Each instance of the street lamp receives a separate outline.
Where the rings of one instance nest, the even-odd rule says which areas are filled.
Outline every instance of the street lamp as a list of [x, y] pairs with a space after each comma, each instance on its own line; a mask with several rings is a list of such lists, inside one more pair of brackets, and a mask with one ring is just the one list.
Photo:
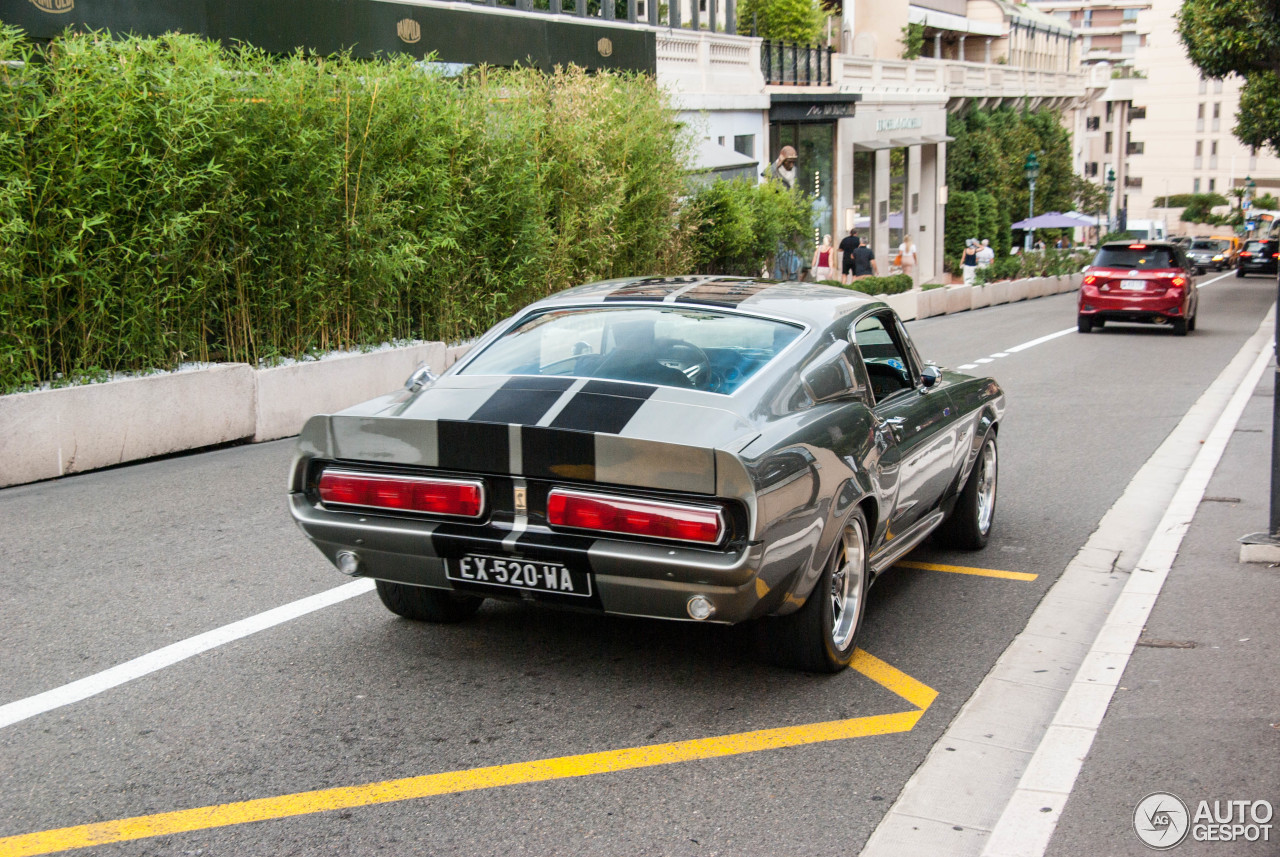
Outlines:
[[[1028, 181], [1030, 190], [1029, 209], [1029, 219], [1034, 216], [1034, 197], [1036, 180], [1040, 170], [1036, 153], [1033, 151], [1028, 154], [1024, 167], [1024, 173]], [[1034, 228], [1028, 228], [1025, 240], [1025, 251], [1031, 251], [1033, 244]]]
[[1116, 176], [1113, 168], [1108, 167], [1105, 186], [1108, 199], [1107, 206], [1107, 234], [1110, 234], [1112, 230], [1111, 209], [1111, 201], [1115, 186]]

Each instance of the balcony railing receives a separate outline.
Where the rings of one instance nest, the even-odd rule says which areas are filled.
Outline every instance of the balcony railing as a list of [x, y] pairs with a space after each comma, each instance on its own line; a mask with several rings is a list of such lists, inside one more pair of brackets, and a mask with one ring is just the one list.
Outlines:
[[835, 49], [765, 40], [761, 47], [761, 65], [766, 85], [795, 85], [832, 86], [832, 57]]

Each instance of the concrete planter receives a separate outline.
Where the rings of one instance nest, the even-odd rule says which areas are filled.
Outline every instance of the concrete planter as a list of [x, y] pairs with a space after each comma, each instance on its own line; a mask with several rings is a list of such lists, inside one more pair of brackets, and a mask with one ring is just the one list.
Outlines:
[[946, 297], [945, 310], [946, 314], [969, 311], [973, 308], [973, 292], [976, 287], [964, 285], [948, 287], [945, 291]]
[[436, 343], [351, 355], [260, 370], [255, 373], [257, 386], [256, 428], [252, 439], [257, 442], [296, 435], [309, 417], [317, 413], [334, 413], [402, 385], [419, 364], [424, 362], [437, 374], [446, 368], [447, 350], [445, 344]]
[[226, 364], [204, 369], [0, 397], [0, 487], [27, 483], [237, 440], [265, 441], [294, 435], [312, 414], [336, 412], [401, 386], [422, 361], [439, 374], [466, 352], [470, 345], [447, 347], [441, 342], [420, 345], [258, 370], [244, 364]]
[[920, 292], [914, 290], [906, 292], [890, 295], [877, 296], [891, 307], [903, 321], [909, 321], [918, 318], [918, 300]]
[[946, 314], [947, 287], [920, 291], [917, 296], [917, 318], [926, 318]]
[[0, 396], [0, 487], [31, 482], [255, 436], [256, 391], [255, 372], [246, 364], [227, 364], [204, 370], [142, 377], [106, 383]]
[[979, 286], [974, 286], [971, 293], [972, 301], [972, 309], [986, 308], [992, 305], [993, 284], [986, 284]]

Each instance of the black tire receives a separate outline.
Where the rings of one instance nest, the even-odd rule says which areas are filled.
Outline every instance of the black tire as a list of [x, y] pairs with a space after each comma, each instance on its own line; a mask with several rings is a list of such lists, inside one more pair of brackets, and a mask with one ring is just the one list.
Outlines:
[[1106, 321], [1102, 318], [1095, 317], [1091, 321], [1092, 326], [1102, 330], [1105, 326]]
[[484, 601], [483, 597], [456, 593], [445, 590], [376, 580], [377, 593], [383, 604], [392, 612], [407, 619], [439, 623], [454, 623], [466, 620], [475, 614]]
[[1090, 333], [1092, 329], [1093, 324], [1091, 319], [1083, 315], [1078, 315], [1078, 332], [1084, 334]]
[[1185, 317], [1172, 319], [1172, 328], [1174, 336], [1186, 336], [1188, 332], [1188, 321]]
[[836, 673], [848, 667], [855, 651], [858, 633], [861, 628], [869, 582], [867, 523], [860, 510], [855, 510], [848, 519], [819, 579], [802, 607], [792, 614], [761, 620], [758, 639], [768, 659], [780, 665], [813, 673]]
[[1244, 278], [1245, 274], [1243, 270], [1241, 269], [1237, 269], [1236, 272], [1236, 277], [1239, 278]]
[[938, 540], [948, 547], [967, 550], [979, 550], [986, 546], [994, 523], [997, 495], [998, 471], [998, 458], [996, 436], [992, 433], [985, 439], [965, 485], [951, 514], [937, 530]]
[[1198, 312], [1188, 319], [1187, 325], [1188, 331], [1196, 331], [1196, 324], [1198, 316]]

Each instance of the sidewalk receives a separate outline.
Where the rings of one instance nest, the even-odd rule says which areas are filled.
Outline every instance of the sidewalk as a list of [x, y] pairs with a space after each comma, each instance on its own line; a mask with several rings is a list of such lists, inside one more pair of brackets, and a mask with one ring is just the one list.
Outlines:
[[[1169, 792], [1186, 804], [1189, 819], [1173, 812], [1171, 840], [1189, 823], [1189, 835], [1170, 852], [1177, 855], [1271, 857], [1280, 852], [1280, 569], [1239, 562], [1239, 536], [1268, 528], [1274, 371], [1268, 368], [1251, 397], [1219, 463], [1090, 750], [1046, 853], [1051, 857], [1153, 854], [1134, 831], [1134, 813], [1140, 801], [1155, 792]], [[1235, 835], [1258, 837], [1257, 841], [1203, 841], [1206, 833], [1224, 834], [1213, 818], [1211, 831], [1195, 822], [1201, 800], [1226, 817], [1228, 801], [1245, 801], [1243, 826]], [[1241, 806], [1236, 805], [1231, 823], [1240, 824]]]

